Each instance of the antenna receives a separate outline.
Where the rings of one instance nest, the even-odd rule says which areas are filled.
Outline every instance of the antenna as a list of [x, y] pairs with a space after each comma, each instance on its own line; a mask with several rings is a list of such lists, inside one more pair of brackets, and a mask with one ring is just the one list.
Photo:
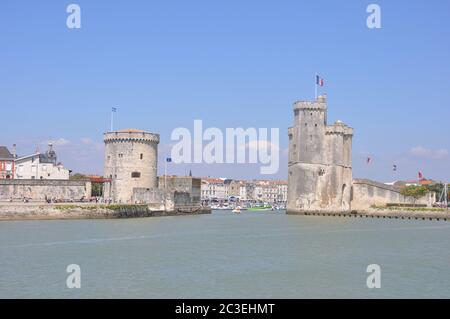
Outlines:
[[447, 214], [448, 212], [448, 183], [445, 183], [444, 188], [444, 194], [445, 198], [444, 201], [446, 208]]
[[448, 213], [448, 183], [443, 184], [443, 186], [444, 186], [440, 195], [439, 201], [441, 204], [442, 207], [442, 204], [445, 205], [446, 210]]

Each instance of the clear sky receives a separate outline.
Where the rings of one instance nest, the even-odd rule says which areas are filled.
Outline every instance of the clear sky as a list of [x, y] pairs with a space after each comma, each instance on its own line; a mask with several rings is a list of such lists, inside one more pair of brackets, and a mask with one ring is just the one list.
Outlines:
[[[271, 178], [287, 178], [287, 129], [293, 122], [292, 103], [297, 100], [313, 99], [314, 93], [314, 76], [317, 71], [326, 80], [324, 90], [329, 96], [329, 121], [342, 120], [355, 129], [353, 156], [355, 177], [365, 177], [386, 182], [398, 179], [415, 179], [419, 170], [428, 178], [450, 180], [450, 0], [344, 1], [233, 1], [99, 1], [28, 1], [2, 1], [0, 8], [0, 145], [18, 144], [19, 155], [31, 154], [38, 146], [43, 151], [49, 139], [55, 140], [56, 149], [65, 166], [77, 172], [102, 173], [103, 158], [102, 133], [109, 129], [111, 106], [119, 106], [115, 128], [137, 127], [161, 134], [160, 162], [169, 151], [171, 131], [178, 126], [192, 129], [194, 119], [201, 119], [206, 127], [280, 128], [282, 155], [280, 172]], [[171, 165], [169, 173], [183, 174], [192, 169], [194, 174], [236, 178], [260, 178], [258, 167], [243, 165]], [[368, 29], [366, 8], [371, 2], [381, 5], [382, 29]], [[68, 30], [66, 8], [71, 2], [81, 6], [81, 29]], [[372, 156], [372, 163], [367, 166], [366, 157]], [[399, 167], [395, 174], [391, 168], [394, 163]]]

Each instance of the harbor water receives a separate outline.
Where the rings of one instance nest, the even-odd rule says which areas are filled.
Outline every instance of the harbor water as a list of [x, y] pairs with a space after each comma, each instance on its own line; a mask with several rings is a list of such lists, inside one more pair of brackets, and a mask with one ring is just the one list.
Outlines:
[[[16, 221], [0, 222], [0, 298], [433, 298], [450, 298], [450, 222], [332, 217], [290, 216], [283, 211], [245, 212], [234, 214], [229, 211], [214, 211], [211, 215], [113, 220], [32, 221]], [[67, 265], [78, 264], [81, 270], [81, 289], [68, 289], [66, 283]], [[367, 267], [375, 263], [381, 267], [381, 289], [367, 288]]]

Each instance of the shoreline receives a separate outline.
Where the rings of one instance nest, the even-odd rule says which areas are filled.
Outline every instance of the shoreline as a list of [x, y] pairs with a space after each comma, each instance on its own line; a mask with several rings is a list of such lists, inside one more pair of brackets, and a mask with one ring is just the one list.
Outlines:
[[203, 207], [181, 207], [168, 211], [161, 209], [152, 209], [147, 205], [117, 205], [85, 204], [74, 204], [70, 203], [62, 204], [30, 203], [12, 204], [8, 204], [4, 205], [0, 205], [0, 221], [16, 221], [39, 220], [77, 220], [100, 219], [119, 219], [142, 218], [156, 217], [177, 216], [185, 216], [205, 214], [211, 214], [211, 210]]

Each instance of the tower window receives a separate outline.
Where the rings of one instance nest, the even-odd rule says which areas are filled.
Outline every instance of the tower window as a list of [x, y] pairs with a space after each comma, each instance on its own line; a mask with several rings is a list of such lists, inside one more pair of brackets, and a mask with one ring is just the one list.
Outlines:
[[140, 158], [142, 161], [143, 157], [143, 153], [140, 154]]
[[131, 175], [132, 178], [140, 178], [141, 177], [141, 173], [139, 172], [132, 172]]

